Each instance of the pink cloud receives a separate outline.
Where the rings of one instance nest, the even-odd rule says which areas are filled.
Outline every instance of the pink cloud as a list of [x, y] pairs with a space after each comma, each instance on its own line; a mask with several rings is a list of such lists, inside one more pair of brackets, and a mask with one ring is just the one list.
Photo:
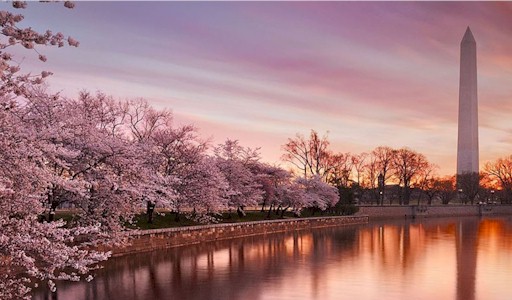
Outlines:
[[[118, 97], [147, 97], [155, 106], [172, 108], [178, 116], [196, 123], [206, 135], [213, 135], [218, 142], [230, 135], [252, 145], [260, 144], [268, 160], [278, 159], [281, 144], [297, 132], [307, 133], [311, 127], [323, 132], [329, 130], [338, 151], [368, 151], [378, 144], [408, 145], [430, 157], [449, 174], [455, 160], [459, 59], [459, 43], [466, 26], [471, 26], [478, 44], [480, 118], [485, 151], [495, 146], [503, 151], [509, 127], [504, 121], [512, 117], [511, 93], [512, 49], [512, 4], [505, 2], [279, 2], [192, 3], [156, 2], [150, 4], [138, 2], [80, 2], [73, 11], [72, 18], [37, 5], [27, 13], [34, 26], [49, 23], [55, 28], [63, 28], [82, 42], [77, 50], [49, 51], [49, 68], [57, 74], [51, 82], [53, 89], [101, 89]], [[23, 63], [37, 71], [40, 65], [27, 61]]]

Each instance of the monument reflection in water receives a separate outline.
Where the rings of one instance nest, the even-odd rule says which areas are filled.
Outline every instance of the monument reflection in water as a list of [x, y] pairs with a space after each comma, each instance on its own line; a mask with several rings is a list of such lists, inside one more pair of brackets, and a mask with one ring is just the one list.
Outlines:
[[379, 224], [322, 229], [233, 240], [129, 256], [110, 260], [91, 283], [60, 283], [57, 294], [52, 295], [38, 290], [33, 299], [359, 299], [456, 299], [460, 300], [483, 299], [509, 299], [512, 276], [512, 222], [509, 218], [492, 219], [465, 218], [461, 219], [430, 219], [414, 222], [390, 222]]

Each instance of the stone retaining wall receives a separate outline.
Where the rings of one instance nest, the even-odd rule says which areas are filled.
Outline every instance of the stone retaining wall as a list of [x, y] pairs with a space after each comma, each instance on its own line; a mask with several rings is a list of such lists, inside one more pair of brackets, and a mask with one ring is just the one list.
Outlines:
[[447, 217], [470, 216], [495, 215], [505, 215], [512, 214], [512, 205], [435, 205], [431, 206], [419, 205], [421, 206], [413, 205], [409, 206], [360, 206], [358, 212], [354, 216], [363, 215], [368, 215], [371, 219], [388, 218], [395, 218], [399, 217], [403, 218], [426, 217]]
[[113, 250], [113, 256], [119, 256], [134, 253], [142, 252], [213, 241], [227, 239], [256, 235], [260, 235], [314, 228], [330, 227], [343, 225], [362, 224], [368, 223], [368, 216], [357, 215], [359, 216], [321, 217], [313, 218], [274, 220], [249, 222], [226, 224], [219, 224], [196, 226], [135, 231], [131, 234], [133, 238], [131, 244], [122, 248], [117, 248]]

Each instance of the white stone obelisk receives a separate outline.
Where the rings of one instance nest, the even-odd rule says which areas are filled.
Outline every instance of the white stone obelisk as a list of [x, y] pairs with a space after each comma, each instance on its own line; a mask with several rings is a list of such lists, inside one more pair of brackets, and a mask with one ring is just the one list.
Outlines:
[[457, 174], [479, 173], [479, 157], [478, 134], [478, 109], [477, 86], [477, 71], [476, 48], [476, 42], [469, 27], [468, 27], [461, 42], [460, 71], [459, 102], [458, 129], [457, 169]]

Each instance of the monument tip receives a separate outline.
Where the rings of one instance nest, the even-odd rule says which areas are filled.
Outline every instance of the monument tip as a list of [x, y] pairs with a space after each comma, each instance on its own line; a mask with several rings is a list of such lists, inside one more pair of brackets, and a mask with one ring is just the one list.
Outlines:
[[469, 26], [468, 26], [462, 40], [462, 42], [476, 42]]

